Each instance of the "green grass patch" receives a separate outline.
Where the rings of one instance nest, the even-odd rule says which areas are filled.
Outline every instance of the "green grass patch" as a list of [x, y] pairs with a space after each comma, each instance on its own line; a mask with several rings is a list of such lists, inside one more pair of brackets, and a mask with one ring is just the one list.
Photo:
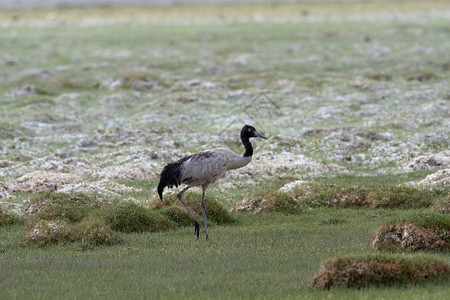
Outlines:
[[92, 210], [99, 209], [103, 204], [104, 199], [102, 199], [93, 194], [73, 193], [69, 194], [63, 193], [46, 192], [42, 193], [32, 194], [25, 203], [24, 209], [27, 214], [43, 220], [60, 220], [73, 223], [82, 221], [86, 216], [92, 212]]
[[295, 214], [301, 212], [305, 207], [314, 208], [323, 206], [345, 208], [364, 208], [413, 209], [426, 208], [430, 207], [437, 201], [441, 201], [448, 193], [446, 188], [430, 190], [403, 185], [382, 184], [375, 176], [374, 181], [369, 183], [364, 180], [358, 185], [353, 185], [359, 183], [353, 178], [347, 182], [345, 177], [340, 179], [338, 177], [328, 181], [304, 181], [295, 185], [290, 189], [283, 192], [279, 191], [274, 187], [268, 188], [264, 188], [236, 203], [233, 209], [235, 211], [272, 212], [279, 212]]
[[152, 211], [142, 206], [132, 202], [120, 202], [122, 203], [113, 204], [104, 208], [101, 213], [107, 224], [110, 225], [113, 230], [127, 233], [134, 232], [152, 232], [166, 230], [174, 228], [176, 224], [159, 212]]
[[347, 207], [353, 207], [372, 208], [409, 209], [429, 207], [438, 199], [444, 195], [443, 190], [435, 190], [431, 191], [407, 186], [343, 186], [315, 183], [311, 183], [307, 188], [301, 187], [292, 191], [292, 196], [300, 201], [303, 205], [312, 206], [321, 206], [321, 205], [346, 208]]
[[193, 222], [193, 221], [184, 207], [181, 207], [173, 205], [173, 206], [164, 207], [159, 210], [161, 213], [163, 215], [170, 219], [170, 220], [183, 227], [192, 226]]
[[[395, 295], [399, 299], [418, 297], [430, 299], [443, 299], [450, 290], [448, 284], [433, 283], [410, 286], [406, 289], [393, 286], [382, 286], [365, 290], [333, 289], [328, 292], [307, 288], [322, 260], [332, 257], [341, 257], [350, 253], [372, 253], [368, 239], [372, 230], [389, 219], [384, 210], [338, 209], [330, 207], [323, 207], [312, 210], [306, 210], [301, 214], [266, 213], [262, 214], [234, 214], [238, 221], [235, 226], [216, 226], [210, 232], [210, 240], [206, 242], [195, 238], [192, 228], [179, 228], [169, 231], [120, 234], [122, 243], [105, 247], [98, 247], [81, 241], [67, 244], [54, 244], [50, 247], [25, 247], [16, 241], [24, 232], [21, 226], [0, 227], [0, 247], [4, 252], [0, 254], [0, 267], [7, 272], [2, 279], [2, 287], [7, 296], [15, 294], [19, 298], [44, 297], [48, 295], [81, 296], [85, 297], [101, 295], [116, 298], [129, 297], [198, 298], [295, 298], [303, 295], [308, 298], [321, 299], [330, 295], [339, 299], [364, 298], [377, 299]], [[328, 218], [347, 220], [339, 224], [322, 224]], [[436, 252], [435, 257], [449, 263], [448, 255]], [[391, 215], [402, 215], [404, 211], [391, 211]], [[70, 278], [78, 278], [73, 284], [66, 284]], [[28, 283], [27, 289], [21, 288], [22, 284]]]
[[2, 140], [9, 139], [13, 139], [17, 137], [23, 137], [32, 136], [32, 132], [24, 128], [15, 122], [11, 122], [11, 123], [7, 122], [3, 122], [1, 123], [0, 124], [0, 137]]
[[10, 211], [2, 204], [0, 204], [0, 226], [6, 226], [19, 224], [23, 224], [24, 222], [24, 218], [21, 217], [14, 213]]
[[78, 242], [86, 243], [97, 246], [102, 245], [112, 245], [120, 243], [122, 240], [106, 223], [104, 220], [92, 216], [87, 218], [81, 222], [73, 226], [68, 230], [68, 234], [73, 235], [72, 240]]
[[431, 229], [437, 228], [446, 230], [450, 231], [450, 218], [444, 214], [440, 214], [432, 212], [412, 212], [406, 214], [399, 218], [393, 219], [388, 223], [392, 225], [396, 222], [412, 223], [418, 226]]

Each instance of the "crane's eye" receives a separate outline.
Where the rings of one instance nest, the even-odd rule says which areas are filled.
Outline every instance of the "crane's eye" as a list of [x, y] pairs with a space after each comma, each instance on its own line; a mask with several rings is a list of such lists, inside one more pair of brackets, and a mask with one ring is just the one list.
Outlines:
[[250, 128], [248, 128], [248, 132], [251, 132], [253, 130]]

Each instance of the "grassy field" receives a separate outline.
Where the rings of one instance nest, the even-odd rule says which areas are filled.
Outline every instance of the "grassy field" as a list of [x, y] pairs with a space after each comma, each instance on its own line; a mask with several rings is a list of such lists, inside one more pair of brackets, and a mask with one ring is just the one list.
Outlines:
[[[445, 299], [450, 293], [448, 282], [382, 286], [361, 289], [333, 288], [328, 292], [308, 287], [322, 260], [343, 255], [374, 253], [370, 241], [372, 232], [380, 226], [430, 212], [430, 206], [450, 193], [448, 180], [430, 187], [419, 182], [449, 167], [450, 40], [449, 5], [447, 1], [404, 1], [367, 1], [272, 4], [147, 7], [38, 10], [2, 10], [0, 18], [0, 204], [21, 215], [28, 197], [47, 190], [74, 191], [122, 201], [129, 199], [145, 206], [157, 200], [155, 187], [164, 164], [194, 152], [213, 147], [225, 147], [244, 153], [237, 134], [244, 123], [252, 124], [270, 139], [256, 142], [253, 164], [231, 173], [208, 189], [208, 193], [228, 210], [250, 195], [275, 195], [283, 185], [299, 179], [317, 183], [323, 190], [300, 200], [296, 211], [254, 213], [232, 212], [237, 224], [210, 226], [210, 241], [196, 240], [192, 226], [159, 232], [117, 233], [122, 243], [110, 246], [95, 246], [80, 242], [36, 247], [25, 242], [30, 219], [0, 228], [0, 299], [168, 298], [369, 299]], [[401, 204], [390, 206], [382, 201], [376, 205], [337, 206], [322, 197], [341, 191], [359, 190], [364, 192], [381, 190]], [[394, 254], [405, 257], [438, 259], [450, 263], [448, 252]], [[51, 182], [49, 175], [71, 174], [67, 182]]]

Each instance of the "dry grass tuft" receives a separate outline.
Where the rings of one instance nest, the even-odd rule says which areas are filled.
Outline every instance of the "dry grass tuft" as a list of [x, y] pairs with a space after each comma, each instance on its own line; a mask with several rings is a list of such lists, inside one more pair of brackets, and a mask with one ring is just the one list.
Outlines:
[[370, 255], [368, 256], [352, 256], [330, 259], [322, 262], [310, 285], [311, 288], [316, 288], [329, 289], [333, 286], [345, 286], [349, 288], [363, 288], [369, 286], [375, 286], [401, 284], [416, 284], [420, 282], [444, 280], [448, 280], [450, 273], [450, 267], [447, 263], [422, 257], [416, 257], [412, 258], [395, 256], [377, 255]]
[[245, 211], [249, 212], [252, 211], [256, 213], [267, 212], [280, 212], [288, 214], [294, 214], [300, 212], [300, 207], [298, 203], [290, 196], [285, 193], [281, 192], [268, 192], [270, 193], [252, 195], [244, 199], [236, 204], [232, 211]]
[[376, 250], [399, 251], [404, 251], [408, 252], [417, 251], [446, 251], [450, 250], [450, 234], [448, 230], [424, 228], [413, 224], [401, 222], [395, 225], [388, 226], [384, 225], [373, 232], [371, 240], [372, 247]]
[[432, 72], [427, 71], [423, 71], [423, 72], [414, 73], [406, 76], [407, 80], [410, 81], [418, 81], [423, 82], [433, 80], [435, 80], [439, 78], [439, 76]]
[[25, 235], [25, 239], [26, 243], [42, 247], [48, 245], [53, 244], [57, 244], [65, 241], [65, 227], [68, 225], [64, 222], [53, 222], [41, 220], [35, 224], [31, 224], [31, 223], [27, 225], [29, 232]]
[[28, 244], [42, 247], [53, 244], [60, 244], [64, 245], [79, 242], [87, 243], [93, 245], [111, 245], [120, 243], [121, 239], [100, 219], [92, 218], [88, 219], [76, 224], [70, 224], [63, 221], [51, 221], [39, 220], [35, 223], [27, 224], [28, 232], [25, 236], [25, 242]]
[[431, 207], [432, 211], [439, 213], [446, 213], [446, 214], [450, 213], [450, 193], [448, 196], [443, 199], [440, 200], [435, 202], [433, 206]]
[[393, 224], [384, 225], [380, 227], [372, 233], [371, 242], [373, 249], [377, 250], [398, 251], [404, 251], [408, 252], [417, 251], [450, 251], [450, 220], [444, 216], [437, 214], [414, 214], [397, 223]]

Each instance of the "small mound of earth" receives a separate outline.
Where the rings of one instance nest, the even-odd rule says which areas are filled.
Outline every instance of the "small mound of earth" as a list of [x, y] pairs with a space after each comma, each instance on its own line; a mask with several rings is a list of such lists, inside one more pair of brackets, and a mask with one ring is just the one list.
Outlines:
[[319, 176], [325, 173], [348, 173], [348, 169], [335, 164], [324, 164], [313, 160], [303, 155], [284, 152], [280, 154], [275, 154], [271, 152], [267, 152], [260, 155], [254, 156], [254, 161], [245, 167], [240, 169], [229, 171], [226, 176], [227, 178], [239, 179], [251, 177], [258, 177], [269, 178], [273, 176], [277, 176], [281, 178], [291, 177], [296, 174], [304, 172], [308, 172], [308, 176], [312, 177], [315, 176]]
[[446, 150], [435, 154], [427, 155], [420, 156], [414, 159], [407, 167], [413, 170], [429, 170], [437, 168], [441, 168], [450, 166], [450, 150]]
[[279, 191], [287, 194], [293, 197], [298, 194], [299, 190], [301, 190], [303, 195], [309, 194], [308, 193], [308, 192], [311, 186], [309, 181], [300, 180], [296, 180], [298, 181], [289, 182], [279, 189]]
[[36, 94], [36, 90], [34, 86], [32, 85], [25, 85], [20, 88], [16, 89], [15, 89], [7, 93], [5, 93], [5, 97], [9, 97], [12, 98], [29, 95], [33, 95]]
[[311, 288], [316, 288], [329, 289], [334, 286], [345, 286], [348, 288], [365, 288], [372, 285], [374, 286], [408, 284], [416, 284], [420, 282], [447, 279], [450, 273], [450, 267], [446, 262], [427, 259], [419, 259], [411, 257], [405, 257], [381, 255], [371, 255], [369, 256], [352, 256], [340, 257], [326, 260], [322, 262], [310, 285]]
[[68, 158], [61, 160], [63, 161], [53, 160], [46, 161], [39, 167], [47, 171], [62, 173], [73, 173], [81, 176], [90, 175], [94, 166], [89, 160], [82, 158], [74, 157], [70, 157], [72, 158]]
[[372, 248], [376, 250], [403, 251], [411, 252], [414, 251], [446, 251], [450, 250], [450, 242], [449, 238], [450, 234], [448, 230], [436, 228], [437, 229], [432, 229], [426, 228], [413, 224], [401, 222], [390, 226], [382, 226], [373, 232], [371, 240]]
[[407, 183], [408, 185], [417, 186], [446, 186], [450, 185], [450, 169], [445, 169], [439, 170], [435, 173], [431, 174], [427, 176], [422, 180], [418, 182], [411, 182]]
[[259, 213], [263, 211], [268, 208], [267, 207], [266, 202], [262, 196], [253, 196], [245, 198], [243, 200], [237, 203], [235, 207], [230, 210], [233, 212], [250, 212]]
[[286, 194], [282, 193], [269, 193], [264, 195], [252, 195], [243, 199], [241, 202], [236, 203], [235, 207], [231, 209], [231, 211], [238, 212], [252, 212], [256, 213], [269, 212], [281, 212], [289, 214], [293, 214], [297, 213], [301, 209], [298, 204], [293, 198]]

